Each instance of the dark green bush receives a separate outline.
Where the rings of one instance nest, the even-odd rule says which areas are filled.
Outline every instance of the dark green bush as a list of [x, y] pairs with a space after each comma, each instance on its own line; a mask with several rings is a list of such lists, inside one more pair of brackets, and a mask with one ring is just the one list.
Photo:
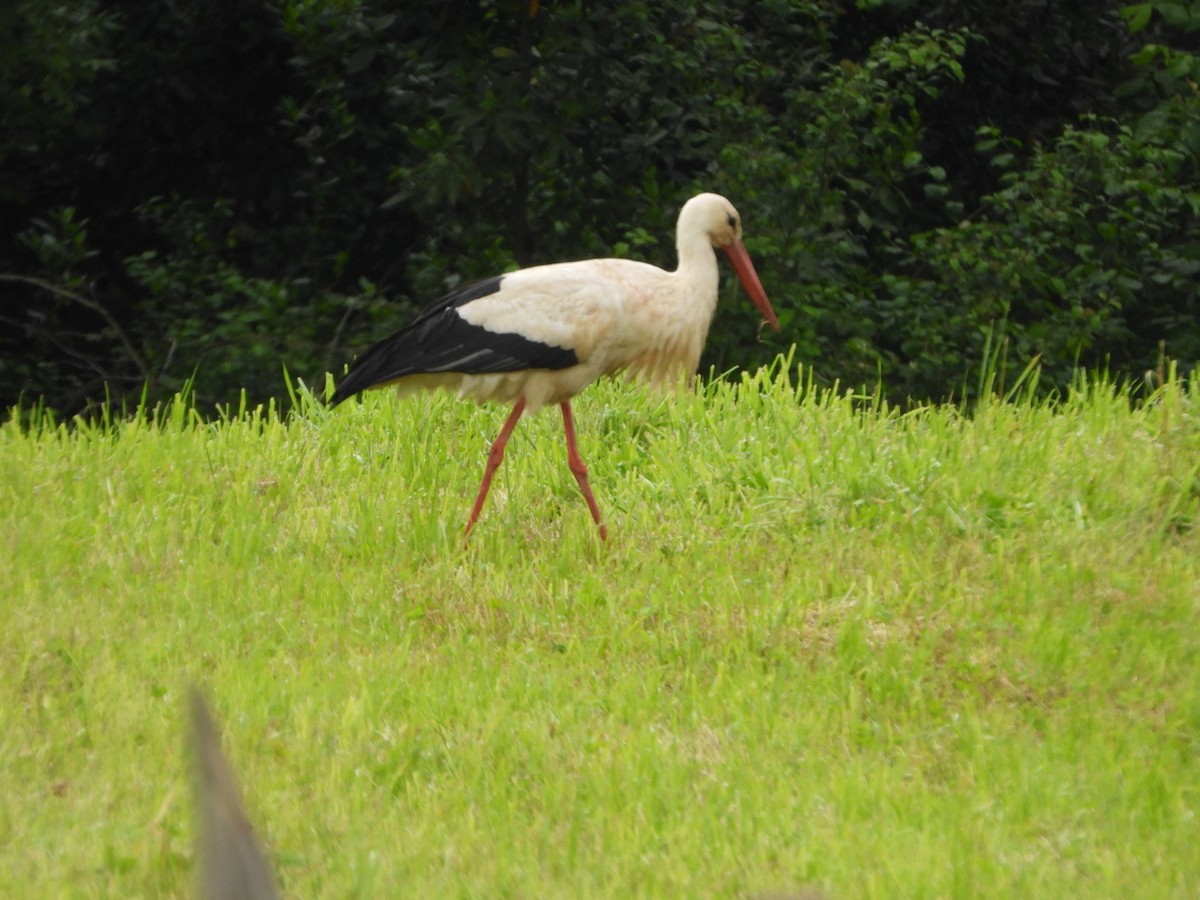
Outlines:
[[362, 0], [184, 0], [165, 6], [120, 0], [13, 1], [0, 14], [0, 402], [39, 398], [69, 415], [93, 403], [167, 394], [192, 379], [202, 409], [248, 392], [253, 402], [283, 392], [282, 367], [316, 385], [368, 341], [404, 323], [416, 308], [461, 280], [551, 260], [618, 254], [671, 266], [676, 210], [697, 189], [726, 192], [745, 215], [749, 245], [785, 330], [762, 338], [744, 301], [721, 311], [702, 365], [719, 369], [764, 362], [793, 343], [825, 381], [882, 383], [898, 398], [957, 395], [988, 334], [1007, 336], [1011, 366], [1040, 353], [1048, 386], [1064, 384], [1076, 362], [1139, 373], [1159, 352], [1196, 360], [1196, 67], [1194, 3], [948, 2], [773, 0], [741, 5], [695, 0], [667, 5], [471, 0], [412, 6]]

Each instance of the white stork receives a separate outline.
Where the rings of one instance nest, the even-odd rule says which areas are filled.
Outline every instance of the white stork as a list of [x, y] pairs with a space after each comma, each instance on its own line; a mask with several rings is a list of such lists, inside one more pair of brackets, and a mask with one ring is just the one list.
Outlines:
[[703, 192], [684, 204], [677, 222], [678, 267], [672, 273], [642, 262], [619, 259], [600, 259], [536, 266], [474, 283], [439, 299], [406, 328], [374, 344], [355, 360], [331, 397], [333, 406], [369, 388], [395, 385], [404, 393], [423, 388], [450, 388], [477, 402], [498, 401], [514, 405], [490, 450], [483, 479], [464, 532], [469, 534], [480, 514], [508, 440], [522, 414], [553, 403], [561, 405], [569, 464], [603, 538], [608, 537], [577, 446], [570, 398], [601, 376], [622, 373], [660, 383], [694, 374], [715, 311], [719, 277], [714, 247], [724, 249], [748, 294], [768, 324], [779, 331], [778, 321], [744, 246], [740, 216], [726, 198]]

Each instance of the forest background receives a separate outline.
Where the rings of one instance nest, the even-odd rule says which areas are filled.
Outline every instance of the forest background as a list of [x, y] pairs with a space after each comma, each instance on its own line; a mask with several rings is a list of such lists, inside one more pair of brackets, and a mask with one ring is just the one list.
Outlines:
[[765, 362], [791, 346], [822, 383], [879, 385], [895, 402], [969, 396], [978, 367], [989, 364], [1003, 383], [1037, 357], [1044, 389], [1062, 388], [1079, 365], [1135, 381], [1170, 357], [1187, 369], [1200, 360], [1199, 2], [1126, 4], [1109, 0], [930, 0], [765, 0], [751, 4], [478, 0], [423, 4], [330, 0], [178, 0], [169, 4], [124, 0], [17, 0], [0, 10], [0, 404], [42, 404], [67, 417], [103, 405], [157, 401], [189, 384], [199, 407], [285, 395], [283, 369], [317, 387], [368, 342], [404, 324], [415, 310], [465, 280], [542, 262], [618, 254], [672, 267], [674, 216], [698, 189], [726, 193], [745, 217], [748, 247], [784, 326], [781, 336], [760, 334], [746, 307], [720, 309], [702, 366], [704, 373]]

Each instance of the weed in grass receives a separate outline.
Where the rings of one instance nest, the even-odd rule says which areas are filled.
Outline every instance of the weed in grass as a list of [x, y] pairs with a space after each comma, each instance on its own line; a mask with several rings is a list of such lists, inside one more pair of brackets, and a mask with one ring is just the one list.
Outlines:
[[193, 759], [198, 838], [197, 893], [204, 900], [273, 900], [278, 896], [269, 864], [243, 806], [235, 777], [221, 750], [219, 735], [206, 702], [197, 688], [189, 690], [189, 709], [191, 721], [190, 749]]

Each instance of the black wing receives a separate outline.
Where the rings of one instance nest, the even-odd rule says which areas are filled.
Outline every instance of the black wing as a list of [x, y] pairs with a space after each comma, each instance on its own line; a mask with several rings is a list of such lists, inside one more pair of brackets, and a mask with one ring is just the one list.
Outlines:
[[538, 369], [562, 369], [577, 365], [578, 358], [574, 350], [541, 343], [515, 333], [498, 333], [469, 323], [458, 314], [457, 308], [500, 291], [504, 275], [473, 284], [441, 298], [421, 313], [410, 326], [379, 341], [354, 360], [346, 376], [337, 386], [331, 401], [334, 406], [366, 389], [389, 383], [407, 375], [449, 372], [468, 374], [479, 374]]

